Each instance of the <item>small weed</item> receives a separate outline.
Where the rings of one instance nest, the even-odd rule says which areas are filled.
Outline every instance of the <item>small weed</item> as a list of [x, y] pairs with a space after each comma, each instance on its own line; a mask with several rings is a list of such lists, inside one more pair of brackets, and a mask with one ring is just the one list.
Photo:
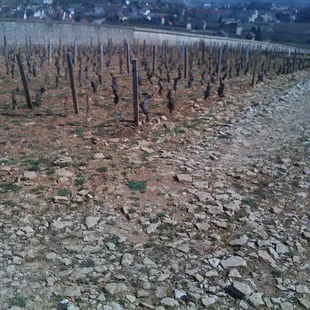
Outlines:
[[55, 169], [48, 169], [46, 172], [47, 175], [53, 175], [55, 173]]
[[133, 207], [128, 210], [128, 211], [130, 214], [135, 213], [136, 213], [136, 208]]
[[96, 170], [101, 173], [103, 173], [107, 171], [107, 168], [105, 167], [99, 167], [101, 168], [97, 168]]
[[18, 126], [22, 126], [22, 122], [19, 120], [14, 120], [13, 119], [12, 124], [14, 124]]
[[185, 129], [181, 128], [177, 129], [174, 131], [176, 134], [184, 134], [185, 133]]
[[36, 171], [38, 170], [40, 165], [40, 161], [39, 160], [25, 159], [24, 161], [23, 159], [23, 164], [25, 164], [26, 165], [28, 170], [31, 171]]
[[265, 180], [261, 180], [257, 182], [257, 185], [260, 187], [267, 187], [269, 183], [269, 181]]
[[167, 230], [171, 228], [171, 225], [168, 223], [163, 223], [159, 226], [159, 230]]
[[106, 105], [104, 107], [105, 110], [109, 111], [113, 110], [113, 106], [110, 104]]
[[77, 168], [78, 167], [86, 167], [88, 164], [88, 162], [80, 162], [72, 164], [72, 166]]
[[232, 139], [232, 135], [231, 135], [227, 133], [228, 134], [220, 134], [218, 135], [218, 139], [228, 139], [226, 140]]
[[0, 103], [0, 109], [6, 110], [10, 109], [11, 105], [10, 107], [10, 104], [6, 103], [2, 103], [1, 105]]
[[144, 248], [152, 248], [158, 246], [156, 243], [150, 242], [148, 242], [144, 244]]
[[277, 269], [273, 268], [270, 272], [272, 276], [273, 275], [275, 277], [281, 277], [282, 273], [279, 269]]
[[201, 122], [200, 120], [196, 119], [192, 120], [191, 120], [184, 123], [183, 126], [186, 128], [192, 129], [198, 127]]
[[159, 212], [158, 214], [157, 212], [157, 217], [160, 218], [164, 217], [167, 215], [163, 212]]
[[32, 189], [31, 191], [36, 194], [41, 193], [43, 190], [44, 192], [45, 186], [41, 185], [40, 186], [36, 186], [38, 187]]
[[85, 180], [85, 175], [81, 173], [79, 173], [76, 175], [75, 184], [76, 186], [80, 186], [84, 184], [86, 179]]
[[94, 261], [92, 259], [89, 259], [82, 261], [80, 265], [82, 267], [94, 267], [95, 265]]
[[104, 122], [96, 126], [96, 127], [98, 130], [103, 129], [107, 127], [111, 127], [111, 125], [109, 121], [105, 121], [107, 122]]
[[50, 116], [54, 114], [53, 110], [50, 108], [48, 108], [45, 110], [46, 114]]
[[293, 180], [291, 183], [291, 187], [295, 189], [299, 188], [299, 181], [297, 180]]
[[13, 206], [14, 205], [14, 201], [12, 200], [5, 200], [7, 201], [3, 201], [2, 204], [5, 206]]
[[0, 185], [1, 189], [1, 192], [4, 193], [14, 192], [14, 193], [18, 192], [22, 190], [22, 186], [19, 186], [13, 183], [5, 183]]
[[84, 128], [79, 127], [75, 129], [75, 132], [78, 137], [83, 138], [84, 134]]
[[253, 195], [258, 196], [264, 198], [265, 198], [266, 195], [265, 194], [263, 190], [261, 189], [254, 189], [252, 192]]
[[236, 182], [231, 184], [237, 189], [242, 189], [243, 187], [244, 186], [240, 183], [238, 183]]
[[144, 181], [136, 181], [132, 180], [131, 181], [130, 180], [128, 184], [129, 188], [133, 191], [136, 190], [142, 192], [140, 193], [144, 193], [146, 190], [146, 182]]
[[198, 251], [200, 250], [195, 249], [197, 248], [191, 247], [190, 253], [194, 255], [199, 255], [202, 254]]
[[70, 190], [69, 190], [65, 188], [61, 189], [58, 191], [58, 196], [70, 196], [71, 193]]
[[139, 203], [138, 202], [134, 202], [133, 204], [132, 202], [132, 207], [134, 208], [138, 208], [139, 207]]
[[13, 306], [24, 308], [26, 307], [26, 301], [25, 297], [18, 295], [16, 296], [12, 299], [10, 303], [12, 307]]
[[247, 197], [243, 199], [243, 203], [250, 206], [251, 207], [256, 207], [258, 203], [257, 202], [256, 200], [252, 198]]

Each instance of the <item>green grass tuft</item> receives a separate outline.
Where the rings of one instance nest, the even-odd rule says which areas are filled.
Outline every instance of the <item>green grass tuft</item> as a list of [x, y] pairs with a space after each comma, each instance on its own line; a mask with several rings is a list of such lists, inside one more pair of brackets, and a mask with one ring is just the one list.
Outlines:
[[139, 192], [144, 193], [146, 190], [146, 182], [144, 181], [137, 181], [131, 180], [130, 182], [129, 180], [128, 187], [133, 191], [141, 191]]

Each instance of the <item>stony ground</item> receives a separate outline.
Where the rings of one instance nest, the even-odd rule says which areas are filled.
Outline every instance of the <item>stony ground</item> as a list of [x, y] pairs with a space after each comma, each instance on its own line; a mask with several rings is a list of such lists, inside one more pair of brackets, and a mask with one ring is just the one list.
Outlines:
[[89, 130], [82, 133], [68, 128], [59, 121], [53, 136], [39, 150], [41, 161], [31, 159], [35, 154], [19, 153], [25, 144], [28, 150], [35, 147], [35, 141], [40, 139], [41, 130], [32, 118], [23, 128], [31, 133], [25, 138], [12, 135], [2, 139], [0, 174], [1, 182], [0, 309], [157, 309], [310, 309], [310, 221], [308, 209], [310, 204], [310, 73], [305, 72], [270, 80], [245, 92], [228, 93], [225, 98], [207, 107], [199, 100], [189, 102], [190, 108], [197, 113], [195, 118], [184, 119], [177, 125], [164, 116], [158, 117], [147, 125], [153, 129], [152, 135], [145, 134], [143, 128], [130, 137], [105, 139]]

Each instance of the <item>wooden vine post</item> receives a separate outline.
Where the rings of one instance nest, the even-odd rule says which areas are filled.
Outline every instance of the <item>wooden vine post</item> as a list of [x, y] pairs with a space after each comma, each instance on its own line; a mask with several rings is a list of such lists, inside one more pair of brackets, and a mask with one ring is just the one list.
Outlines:
[[138, 128], [139, 124], [139, 93], [138, 74], [138, 60], [133, 58], [131, 63], [132, 65], [133, 84], [133, 99], [134, 117], [134, 123]]
[[28, 37], [25, 37], [25, 40], [26, 54], [27, 59], [29, 56], [29, 50], [28, 41]]
[[75, 37], [74, 44], [74, 66], [76, 66], [77, 61], [78, 47], [77, 43], [77, 39]]
[[102, 70], [103, 59], [104, 51], [104, 47], [102, 43], [100, 45], [100, 69]]
[[184, 57], [184, 79], [188, 78], [187, 77], [187, 73], [188, 69], [187, 70], [188, 60], [188, 46], [185, 46]]
[[4, 36], [4, 51], [5, 61], [7, 58], [8, 54], [7, 41], [6, 36]]
[[76, 89], [74, 77], [74, 73], [71, 56], [68, 52], [67, 54], [68, 69], [69, 71], [70, 83], [71, 87], [72, 95], [73, 102], [75, 114], [78, 114], [79, 112], [78, 102]]
[[33, 37], [29, 36], [29, 48], [30, 54], [32, 57], [32, 38]]
[[255, 86], [255, 82], [256, 70], [258, 62], [258, 57], [259, 53], [258, 46], [257, 49], [255, 59], [253, 71], [252, 81], [252, 85], [253, 87]]
[[292, 73], [296, 72], [295, 71], [296, 58], [297, 54], [297, 49], [295, 49], [293, 60], [293, 64]]
[[48, 53], [48, 45], [47, 36], [45, 36], [45, 50], [46, 56]]
[[126, 48], [127, 64], [127, 72], [129, 75], [130, 71], [130, 48], [129, 43], [126, 43]]
[[52, 41], [53, 40], [49, 39], [49, 45], [48, 60], [48, 65], [51, 65], [52, 57]]
[[223, 47], [221, 46], [219, 51], [218, 62], [218, 78], [220, 78], [221, 70], [222, 57]]
[[156, 47], [157, 46], [153, 45], [153, 52], [152, 67], [152, 71], [155, 75], [156, 65]]
[[17, 57], [17, 60], [19, 68], [22, 81], [24, 90], [27, 103], [27, 107], [30, 109], [33, 109], [32, 101], [31, 100], [28, 86], [27, 81], [24, 70], [21, 58], [22, 57], [18, 54], [16, 57]]
[[246, 51], [246, 60], [245, 67], [247, 68], [248, 67], [249, 57], [249, 51], [250, 45], [248, 45]]
[[61, 36], [59, 36], [59, 41], [58, 54], [61, 59], [61, 55], [62, 43]]
[[204, 66], [205, 62], [205, 43], [206, 42], [202, 41], [202, 63]]

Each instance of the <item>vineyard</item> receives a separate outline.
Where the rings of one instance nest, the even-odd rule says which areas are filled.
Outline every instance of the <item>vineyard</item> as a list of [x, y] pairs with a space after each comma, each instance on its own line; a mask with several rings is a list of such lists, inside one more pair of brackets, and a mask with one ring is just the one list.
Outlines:
[[305, 69], [309, 67], [309, 58], [307, 54], [296, 49], [294, 53], [288, 53], [276, 48], [263, 50], [240, 44], [236, 47], [226, 44], [221, 46], [215, 43], [208, 45], [202, 42], [187, 46], [183, 43], [178, 46], [169, 46], [167, 40], [161, 45], [150, 45], [135, 43], [131, 45], [125, 42], [121, 45], [113, 44], [111, 38], [106, 46], [98, 42], [98, 47], [91, 41], [89, 46], [84, 45], [78, 46], [76, 40], [72, 46], [62, 46], [60, 37], [58, 46], [52, 46], [51, 40], [45, 46], [31, 45], [31, 37], [24, 48], [11, 48], [7, 45], [5, 37], [4, 52], [4, 62], [6, 74], [3, 78], [3, 82], [6, 86], [1, 94], [11, 97], [11, 104], [4, 102], [5, 108], [14, 110], [17, 115], [25, 112], [25, 98], [27, 107], [42, 116], [67, 117], [72, 116], [72, 112], [91, 118], [93, 126], [99, 126], [98, 122], [109, 124], [113, 127], [124, 128], [129, 127], [132, 121], [139, 127], [139, 105], [148, 122], [151, 115], [158, 116], [169, 114], [172, 118], [178, 112], [185, 115], [188, 111], [184, 98], [185, 92], [188, 99], [202, 102], [206, 106], [223, 97], [231, 85], [239, 85], [243, 87], [253, 86], [267, 79]]
[[[273, 306], [270, 298], [275, 295], [275, 276], [292, 277], [293, 241], [289, 244], [291, 253], [281, 242], [277, 248], [279, 254], [262, 250], [267, 243], [265, 235], [271, 234], [285, 243], [296, 233], [299, 247], [307, 248], [308, 232], [300, 233], [306, 209], [300, 209], [300, 218], [280, 218], [284, 192], [305, 191], [307, 175], [301, 172], [307, 160], [303, 153], [307, 143], [308, 106], [303, 102], [309, 91], [305, 82], [309, 77], [310, 57], [307, 51], [297, 49], [289, 51], [274, 47], [261, 48], [241, 43], [237, 45], [200, 42], [172, 45], [167, 40], [159, 44], [149, 44], [136, 40], [132, 43], [115, 44], [111, 38], [106, 44], [90, 40], [89, 44], [79, 44], [77, 40], [70, 44], [48, 41], [42, 45], [34, 44], [27, 37], [25, 45], [8, 44], [5, 39], [0, 61], [0, 207], [1, 215], [0, 262], [4, 267], [0, 269], [0, 309], [65, 309], [204, 309], [216, 303], [216, 309], [244, 309], [245, 295], [256, 294], [250, 304], [281, 310], [289, 302], [284, 297]], [[306, 133], [287, 146], [282, 140], [302, 131]], [[308, 280], [306, 268], [296, 272], [301, 284]], [[235, 277], [241, 281], [253, 279], [246, 288], [232, 281]], [[270, 160], [266, 154], [274, 148], [277, 157]], [[280, 265], [276, 254], [286, 261], [287, 268]], [[287, 171], [286, 182], [280, 183], [283, 171]], [[270, 228], [273, 224], [282, 231], [277, 234]], [[293, 260], [304, 260], [305, 252]], [[261, 291], [270, 299], [262, 301]], [[246, 138], [257, 148], [246, 145]], [[282, 190], [279, 200], [273, 198]], [[301, 299], [300, 304], [306, 305], [307, 300]], [[295, 208], [293, 201], [288, 207]]]

